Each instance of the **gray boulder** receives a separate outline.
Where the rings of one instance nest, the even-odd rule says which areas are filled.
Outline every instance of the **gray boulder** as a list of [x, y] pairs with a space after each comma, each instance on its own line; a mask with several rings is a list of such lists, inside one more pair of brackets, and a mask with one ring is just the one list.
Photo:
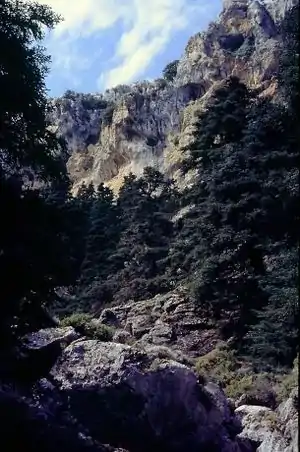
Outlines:
[[274, 411], [269, 408], [260, 406], [249, 406], [245, 405], [238, 407], [235, 411], [236, 415], [239, 416], [243, 426], [243, 430], [238, 437], [254, 441], [258, 444], [257, 452], [298, 452], [298, 410], [295, 402], [298, 391], [298, 387], [292, 391], [288, 400], [280, 404], [278, 408]]
[[0, 426], [1, 448], [4, 452], [13, 452], [19, 450], [26, 450], [26, 452], [127, 452], [124, 450], [118, 449], [99, 443], [91, 438], [89, 435], [68, 412], [67, 403], [49, 382], [43, 380], [36, 384], [35, 390], [31, 393], [26, 392], [15, 386], [5, 385], [0, 382]]
[[62, 344], [68, 345], [73, 341], [79, 338], [81, 336], [75, 332], [74, 328], [70, 326], [71, 327], [49, 328], [45, 329], [35, 332], [31, 333], [24, 337], [23, 344], [29, 349], [41, 349], [54, 342], [59, 342]]
[[186, 366], [170, 359], [158, 358], [140, 349], [124, 344], [99, 342], [94, 340], [89, 340], [71, 344], [67, 347], [52, 370], [52, 375], [64, 395], [68, 398], [70, 410], [81, 424], [85, 426], [95, 440], [110, 444], [115, 447], [124, 447], [133, 452], [161, 450], [172, 452], [216, 451], [225, 452], [249, 450], [241, 447], [246, 442], [235, 436], [241, 431], [241, 426], [229, 405], [221, 389], [215, 385], [201, 385], [197, 380], [197, 376]]

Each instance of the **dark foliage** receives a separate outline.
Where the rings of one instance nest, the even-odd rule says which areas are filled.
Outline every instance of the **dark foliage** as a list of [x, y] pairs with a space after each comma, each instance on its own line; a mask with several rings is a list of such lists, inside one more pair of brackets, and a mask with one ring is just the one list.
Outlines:
[[[47, 128], [46, 112], [47, 108], [47, 99], [44, 81], [49, 60], [40, 44], [44, 34], [44, 27], [53, 28], [59, 19], [49, 8], [38, 4], [5, 0], [1, 2], [0, 17], [0, 95], [1, 99], [0, 114], [0, 193], [1, 213], [0, 262], [2, 298], [2, 306], [0, 326], [1, 341], [36, 325], [35, 320], [38, 316], [39, 307], [50, 299], [55, 286], [62, 283], [68, 270], [63, 252], [62, 212], [46, 199], [46, 192], [62, 185], [68, 185], [63, 156], [64, 150], [61, 144]], [[35, 182], [35, 190], [31, 183]]]
[[113, 104], [108, 104], [105, 110], [104, 111], [102, 118], [102, 123], [103, 127], [108, 126], [112, 123], [113, 116], [115, 108]]
[[171, 62], [165, 67], [163, 71], [163, 75], [164, 79], [170, 82], [172, 82], [176, 76], [177, 72], [178, 64], [179, 64], [179, 60], [175, 60]]
[[234, 336], [236, 346], [241, 352], [249, 354], [268, 366], [291, 365], [296, 353], [297, 320], [298, 312], [296, 292], [296, 252], [298, 221], [297, 195], [298, 191], [298, 162], [297, 124], [292, 110], [273, 103], [268, 99], [255, 98], [237, 79], [230, 79], [226, 86], [217, 91], [209, 108], [200, 117], [195, 143], [185, 164], [185, 171], [190, 168], [198, 168], [200, 181], [186, 193], [182, 203], [195, 205], [182, 222], [170, 255], [169, 275], [177, 275], [177, 281], [189, 281], [191, 292], [201, 309], [205, 309], [222, 325], [225, 337]]
[[115, 251], [118, 245], [120, 232], [119, 221], [119, 207], [115, 204], [112, 191], [108, 188], [101, 184], [93, 194], [88, 219], [88, 228], [86, 234], [85, 252], [80, 271], [80, 277], [78, 285], [77, 295], [79, 303], [83, 311], [90, 310], [96, 300], [99, 304], [110, 301], [111, 297], [105, 289], [104, 283], [107, 277], [113, 273], [114, 267], [111, 261], [111, 256]]
[[[124, 302], [130, 298], [135, 299], [150, 297], [159, 292], [167, 289], [168, 283], [164, 276], [165, 270], [165, 260], [169, 249], [169, 241], [172, 234], [172, 224], [170, 220], [170, 216], [173, 206], [173, 190], [171, 181], [165, 181], [161, 173], [151, 168], [146, 168], [142, 178], [131, 175], [125, 178], [124, 184], [120, 192], [116, 207], [112, 203], [112, 197], [107, 212], [111, 219], [105, 217], [104, 206], [100, 206], [98, 214], [99, 221], [95, 226], [94, 240], [100, 231], [106, 230], [106, 235], [102, 233], [99, 238], [103, 242], [96, 248], [91, 244], [91, 252], [96, 260], [97, 258], [95, 249], [99, 249], [98, 266], [90, 266], [97, 274], [88, 273], [92, 279], [83, 286], [86, 293], [94, 301], [96, 306], [109, 302]], [[98, 224], [100, 220], [102, 227]]]
[[[277, 103], [268, 98], [259, 97], [235, 77], [227, 79], [213, 95], [207, 108], [198, 118], [194, 144], [187, 150], [182, 171], [198, 170], [198, 182], [179, 196], [173, 183], [153, 168], [146, 168], [140, 178], [130, 174], [125, 180], [116, 201], [110, 189], [101, 184], [98, 188], [82, 186], [76, 198], [71, 195], [65, 167], [64, 146], [48, 131], [46, 118], [47, 102], [44, 82], [49, 60], [39, 43], [43, 37], [43, 25], [51, 29], [59, 20], [49, 8], [32, 3], [5, 0], [0, 7], [0, 49], [7, 49], [0, 54], [0, 150], [0, 200], [1, 208], [0, 263], [2, 307], [0, 325], [1, 339], [15, 336], [44, 325], [40, 307], [48, 304], [61, 314], [99, 310], [107, 303], [121, 303], [148, 298], [172, 289], [182, 283], [190, 287], [190, 294], [201, 311], [206, 311], [221, 329], [225, 338], [231, 337], [238, 351], [251, 357], [260, 367], [262, 363], [272, 367], [291, 365], [297, 351], [296, 339], [298, 311], [295, 268], [299, 225], [298, 198], [299, 137], [298, 118], [298, 60], [297, 43], [298, 16], [293, 9], [282, 23], [283, 44], [278, 76], [282, 101]], [[103, 109], [102, 125], [111, 124], [114, 108], [110, 102], [83, 95], [82, 101], [88, 109]], [[240, 52], [246, 44], [239, 36], [231, 37], [224, 47]], [[178, 60], [165, 67], [164, 79], [172, 81], [177, 73]], [[58, 288], [72, 288], [71, 302], [57, 296]], [[184, 206], [191, 209], [174, 225], [172, 219], [174, 213]], [[76, 94], [68, 90], [64, 97], [71, 100]], [[154, 137], [148, 137], [148, 146], [155, 146]]]

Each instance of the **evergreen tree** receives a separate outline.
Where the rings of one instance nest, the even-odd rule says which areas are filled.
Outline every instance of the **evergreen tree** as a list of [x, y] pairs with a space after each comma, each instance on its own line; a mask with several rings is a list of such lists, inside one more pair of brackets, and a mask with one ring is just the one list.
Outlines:
[[299, 5], [295, 5], [290, 9], [288, 10], [281, 24], [280, 30], [283, 41], [283, 47], [279, 62], [279, 72], [278, 76], [280, 89], [287, 102], [289, 109], [295, 114], [299, 115], [299, 91], [298, 87], [299, 79]]
[[118, 209], [114, 202], [113, 192], [107, 187], [101, 184], [96, 191], [90, 211], [89, 220], [84, 259], [82, 263], [78, 288], [78, 301], [82, 310], [89, 311], [96, 301], [99, 307], [102, 303], [110, 301], [111, 295], [106, 289], [104, 283], [106, 279], [113, 271], [112, 265], [109, 259], [111, 254], [115, 251], [119, 237]]
[[12, 336], [12, 325], [18, 325], [18, 331], [26, 326], [21, 313], [25, 310], [31, 313], [27, 318], [33, 323], [40, 305], [50, 298], [54, 285], [61, 282], [59, 262], [62, 256], [59, 252], [60, 234], [58, 234], [57, 216], [52, 207], [46, 203], [41, 189], [31, 187], [31, 182], [50, 185], [55, 182], [66, 181], [66, 175], [62, 145], [47, 128], [47, 99], [45, 85], [45, 77], [49, 60], [40, 44], [44, 36], [44, 28], [52, 29], [60, 20], [48, 7], [33, 3], [21, 2], [14, 0], [2, 0], [0, 12], [0, 95], [1, 99], [0, 112], [0, 193], [2, 213], [1, 218], [0, 251], [0, 269], [2, 280], [2, 310], [0, 325], [0, 334], [7, 339]]
[[270, 294], [269, 302], [264, 309], [257, 312], [257, 322], [252, 325], [246, 336], [245, 347], [245, 352], [253, 358], [258, 368], [265, 370], [286, 366], [291, 367], [298, 350], [298, 325], [299, 313], [297, 279], [297, 266], [298, 254], [296, 248], [287, 248], [286, 243], [278, 243], [273, 244], [272, 251], [268, 257], [268, 266], [267, 276], [264, 282], [266, 291]]
[[2, 0], [0, 14], [0, 43], [1, 53], [0, 94], [1, 100], [0, 113], [1, 135], [0, 133], [1, 165], [5, 172], [25, 175], [29, 170], [34, 171], [34, 177], [55, 178], [64, 174], [64, 166], [60, 157], [61, 151], [58, 140], [47, 128], [46, 112], [48, 107], [45, 83], [45, 77], [48, 71], [49, 57], [45, 55], [44, 50], [39, 43], [43, 40], [45, 27], [51, 29], [61, 20], [49, 7], [36, 3], [22, 2], [15, 0]]
[[263, 219], [261, 201], [263, 181], [260, 175], [262, 164], [258, 161], [253, 164], [254, 147], [246, 142], [249, 137], [247, 130], [249, 119], [249, 113], [253, 107], [252, 94], [235, 78], [230, 78], [224, 86], [217, 90], [208, 110], [201, 115], [195, 144], [190, 151], [189, 165], [198, 169], [199, 181], [186, 195], [186, 202], [195, 205], [184, 221], [170, 258], [173, 263], [173, 268], [180, 263], [181, 276], [190, 281], [193, 295], [199, 301], [201, 309], [206, 309], [215, 319], [224, 322], [223, 334], [234, 335], [239, 343], [249, 326], [255, 321], [255, 310], [264, 307], [269, 297], [260, 285], [265, 271], [263, 258], [264, 248], [260, 238], [260, 226]]
[[172, 82], [176, 76], [177, 72], [178, 64], [179, 64], [179, 60], [175, 60], [166, 65], [163, 71], [163, 76], [167, 81]]
[[[181, 223], [181, 228], [175, 239], [170, 255], [169, 275], [177, 274], [177, 281], [189, 282], [193, 296], [197, 299], [200, 308], [210, 313], [223, 328], [224, 335], [236, 336], [236, 345], [242, 353], [244, 349], [244, 338], [250, 328], [246, 347], [249, 353], [257, 358], [260, 349], [262, 359], [269, 357], [269, 362], [282, 361], [291, 362], [295, 355], [295, 331], [296, 307], [294, 286], [287, 270], [280, 269], [279, 256], [289, 257], [289, 250], [296, 246], [298, 225], [297, 202], [298, 146], [295, 125], [290, 109], [276, 104], [267, 99], [256, 98], [254, 93], [250, 93], [235, 79], [230, 79], [225, 86], [217, 90], [210, 106], [200, 117], [195, 143], [186, 162], [185, 170], [192, 167], [198, 170], [198, 183], [184, 194], [184, 204], [192, 207]], [[285, 331], [277, 355], [273, 351], [270, 318]], [[270, 270], [265, 266], [268, 258], [275, 259], [278, 266]], [[290, 294], [289, 301], [280, 299], [284, 291], [285, 286]]]
[[184, 172], [192, 168], [200, 166], [204, 169], [207, 165], [211, 165], [215, 159], [220, 160], [220, 152], [213, 153], [227, 144], [238, 141], [242, 136], [243, 130], [246, 120], [246, 108], [249, 102], [250, 94], [245, 85], [241, 83], [237, 77], [229, 77], [229, 79], [218, 89], [214, 93], [206, 111], [199, 115], [196, 125], [197, 129], [196, 138], [193, 145], [189, 149], [189, 156], [184, 160], [182, 168]]
[[168, 253], [170, 239], [172, 235], [173, 228], [170, 216], [175, 200], [171, 181], [165, 181], [162, 174], [152, 168], [146, 168], [141, 178], [131, 175], [126, 178], [119, 195], [118, 205], [120, 209], [122, 230], [118, 247], [116, 253], [110, 258], [115, 267], [115, 275], [107, 280], [116, 293], [114, 301], [125, 301], [130, 298], [137, 299], [149, 297], [168, 289], [168, 281], [164, 277], [166, 263], [165, 259]]
[[259, 117], [253, 110], [251, 135], [260, 136], [260, 146], [251, 146], [256, 152], [256, 160], [262, 160], [262, 167], [264, 182], [263, 188], [262, 203], [264, 207], [264, 216], [260, 226], [265, 239], [267, 239], [266, 254], [267, 267], [266, 278], [262, 281], [269, 296], [269, 301], [264, 309], [256, 313], [258, 318], [256, 323], [251, 327], [246, 337], [245, 350], [257, 363], [260, 368], [272, 368], [280, 366], [291, 366], [298, 350], [297, 342], [299, 313], [297, 282], [297, 256], [299, 221], [299, 129], [298, 124], [299, 94], [297, 85], [299, 74], [298, 61], [299, 57], [298, 44], [298, 7], [294, 7], [287, 14], [282, 24], [282, 32], [284, 45], [280, 60], [279, 83], [279, 89], [286, 100], [286, 107], [267, 103], [258, 105], [260, 112]]

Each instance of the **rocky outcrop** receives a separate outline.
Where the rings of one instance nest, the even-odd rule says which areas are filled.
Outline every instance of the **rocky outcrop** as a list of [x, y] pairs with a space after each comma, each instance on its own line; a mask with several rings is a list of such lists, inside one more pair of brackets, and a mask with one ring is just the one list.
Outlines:
[[72, 328], [49, 328], [27, 335], [23, 340], [22, 344], [6, 352], [4, 357], [1, 349], [0, 358], [2, 364], [0, 367], [0, 380], [8, 382], [19, 382], [23, 385], [31, 387], [42, 378], [47, 376], [64, 348], [72, 342], [80, 337]]
[[120, 306], [105, 309], [101, 314], [98, 322], [113, 326], [118, 329], [114, 337], [119, 342], [122, 335], [121, 342], [134, 343], [143, 346], [165, 346], [175, 354], [175, 359], [181, 359], [179, 355], [189, 358], [195, 358], [205, 354], [212, 350], [220, 340], [220, 336], [213, 323], [208, 318], [202, 317], [196, 311], [195, 305], [187, 296], [181, 289], [163, 295], [158, 295], [152, 299], [133, 302]]
[[291, 9], [300, 3], [296, 0], [284, 0], [286, 1], [278, 0], [264, 0], [264, 4], [268, 10], [276, 24], [279, 24], [285, 16], [286, 12]]
[[114, 446], [125, 447], [133, 452], [174, 451], [241, 451], [241, 445], [250, 443], [235, 438], [241, 428], [228, 404], [225, 396], [218, 386], [212, 384], [200, 385], [196, 376], [188, 367], [171, 360], [151, 357], [147, 352], [129, 345], [88, 340], [72, 344], [66, 348], [52, 371], [52, 376], [59, 385], [62, 392], [68, 398], [70, 410], [78, 420], [89, 432], [94, 439]]
[[[236, 409], [217, 384], [210, 383], [195, 374], [188, 362], [166, 346], [138, 343], [131, 345], [114, 342], [104, 342], [77, 337], [72, 328], [42, 330], [26, 337], [26, 347], [36, 351], [36, 361], [29, 363], [34, 367], [40, 366], [40, 356], [46, 357], [50, 345], [60, 343], [60, 352], [55, 361], [51, 355], [47, 364], [51, 372], [31, 385], [0, 382], [0, 426], [1, 444], [6, 452], [24, 449], [30, 452], [137, 452], [152, 452], [156, 451], [173, 452], [238, 452], [296, 452], [298, 437], [298, 389], [294, 390], [289, 398], [274, 411], [268, 407], [242, 405]], [[114, 322], [112, 314], [107, 311], [103, 316], [107, 321]], [[158, 335], [169, 336], [169, 329], [164, 326]], [[126, 336], [126, 330], [119, 330], [119, 337]]]
[[[144, 82], [119, 86], [102, 94], [84, 95], [68, 92], [64, 97], [52, 100], [53, 111], [49, 114], [53, 130], [66, 139], [69, 153], [68, 167], [75, 193], [83, 182], [97, 185], [101, 182], [108, 184], [117, 192], [125, 175], [131, 171], [139, 175], [145, 166], [151, 165], [172, 176], [181, 157], [176, 145], [184, 138], [193, 118], [193, 114], [185, 115], [185, 109], [209, 92], [218, 83], [231, 75], [236, 75], [251, 87], [259, 87], [263, 90], [269, 89], [269, 85], [275, 86], [273, 79], [276, 74], [281, 40], [279, 30], [279, 24], [286, 10], [292, 6], [293, 0], [280, 0], [260, 2], [256, 0], [226, 0], [219, 18], [209, 26], [206, 32], [198, 33], [190, 39], [179, 63], [175, 79], [171, 83], [161, 79], [151, 82]], [[189, 180], [181, 180], [182, 184], [192, 183], [193, 177]]]
[[289, 399], [280, 404], [274, 412], [270, 408], [259, 406], [242, 405], [234, 411], [240, 418], [243, 425], [243, 431], [239, 435], [240, 437], [250, 439], [258, 444], [257, 452], [298, 452], [298, 387], [291, 392]]
[[31, 333], [24, 337], [23, 343], [28, 350], [33, 349], [43, 349], [51, 344], [58, 341], [61, 345], [65, 344], [65, 346], [68, 345], [80, 337], [78, 333], [75, 332], [74, 328], [70, 327], [59, 327], [57, 328], [48, 328], [35, 332]]
[[215, 82], [224, 79], [230, 75], [237, 75], [250, 86], [257, 86], [262, 82], [270, 79], [276, 71], [279, 38], [276, 26], [267, 9], [257, 1], [237, 0], [224, 2], [224, 8], [218, 20], [210, 25], [207, 31], [193, 36], [188, 43], [183, 57], [179, 62], [176, 80], [177, 85], [192, 83], [202, 83], [205, 87], [205, 92]]
[[1, 449], [6, 452], [14, 452], [20, 450], [24, 450], [30, 452], [126, 452], [125, 450], [104, 445], [96, 441], [90, 437], [83, 427], [79, 425], [68, 409], [67, 401], [55, 389], [47, 380], [41, 380], [35, 387], [34, 392], [30, 393], [21, 390], [15, 386], [6, 386], [0, 383], [0, 427]]

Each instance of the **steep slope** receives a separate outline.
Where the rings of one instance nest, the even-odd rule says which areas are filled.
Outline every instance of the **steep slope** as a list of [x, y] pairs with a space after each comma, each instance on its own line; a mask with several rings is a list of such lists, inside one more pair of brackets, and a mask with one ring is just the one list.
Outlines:
[[216, 22], [211, 23], [206, 32], [196, 34], [190, 39], [179, 63], [176, 76], [171, 83], [163, 79], [118, 86], [101, 94], [79, 94], [69, 91], [62, 97], [52, 101], [54, 107], [51, 117], [54, 130], [66, 139], [69, 153], [68, 168], [73, 183], [75, 193], [83, 182], [97, 185], [101, 182], [105, 182], [117, 191], [122, 183], [123, 177], [131, 171], [139, 175], [145, 166], [154, 166], [172, 176], [180, 161], [180, 141], [186, 142], [187, 129], [192, 125], [194, 107], [198, 108], [200, 104], [194, 102], [213, 89], [215, 85], [230, 75], [236, 75], [249, 86], [257, 88], [272, 94], [276, 88], [275, 80], [281, 41], [279, 25], [286, 10], [292, 6], [294, 0], [267, 0], [263, 3], [256, 0], [225, 0], [222, 11]]

